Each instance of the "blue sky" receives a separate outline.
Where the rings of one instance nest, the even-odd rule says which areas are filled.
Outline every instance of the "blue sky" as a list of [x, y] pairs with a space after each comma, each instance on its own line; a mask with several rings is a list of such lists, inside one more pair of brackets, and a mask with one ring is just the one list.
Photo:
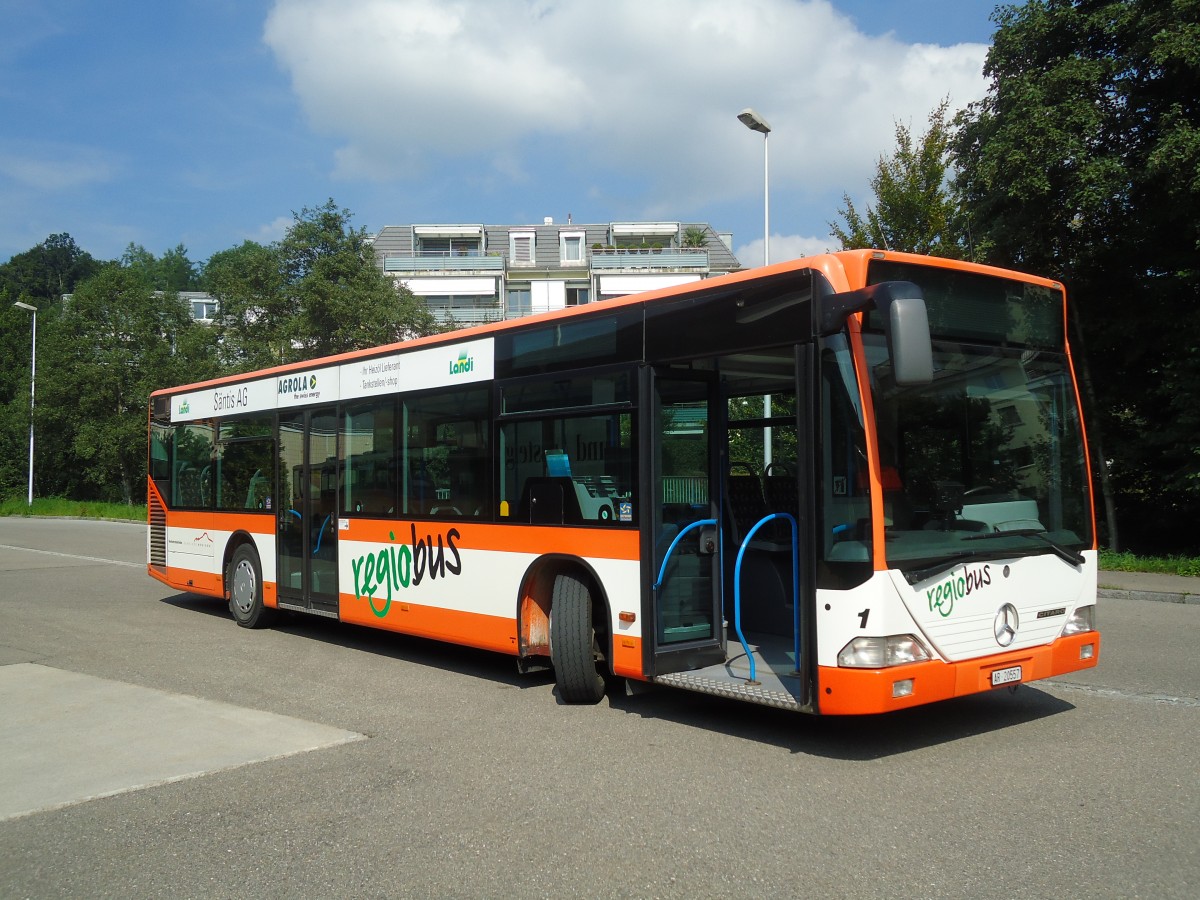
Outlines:
[[266, 242], [280, 238], [294, 211], [332, 198], [371, 233], [389, 224], [444, 222], [507, 224], [644, 220], [707, 222], [732, 235], [743, 264], [762, 262], [762, 140], [734, 118], [750, 105], [770, 122], [771, 256], [774, 261], [824, 249], [844, 192], [865, 203], [876, 159], [892, 150], [897, 120], [921, 130], [929, 112], [945, 96], [957, 108], [984, 95], [982, 65], [992, 31], [990, 0], [395, 0], [127, 0], [113, 4], [71, 0], [0, 0], [0, 261], [64, 230], [95, 257], [116, 258], [133, 242], [157, 254], [182, 243], [196, 262], [248, 239]]

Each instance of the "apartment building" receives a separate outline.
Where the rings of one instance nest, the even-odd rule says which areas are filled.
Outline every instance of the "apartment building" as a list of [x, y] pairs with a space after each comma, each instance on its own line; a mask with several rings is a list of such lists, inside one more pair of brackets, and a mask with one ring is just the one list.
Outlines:
[[568, 216], [567, 224], [557, 224], [548, 217], [541, 225], [423, 224], [386, 226], [373, 238], [377, 263], [385, 273], [423, 299], [437, 318], [465, 325], [527, 315], [695, 281], [741, 268], [731, 249], [732, 235], [716, 233], [709, 225], [672, 222], [614, 222], [603, 224], [573, 224]]

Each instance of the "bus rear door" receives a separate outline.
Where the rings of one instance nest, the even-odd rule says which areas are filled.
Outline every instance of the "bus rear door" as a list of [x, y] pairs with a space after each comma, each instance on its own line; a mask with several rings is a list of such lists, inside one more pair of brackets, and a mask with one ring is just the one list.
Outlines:
[[333, 406], [281, 414], [279, 426], [279, 507], [277, 523], [278, 573], [278, 594], [280, 607], [300, 610], [336, 618], [338, 614], [337, 556], [337, 419]]

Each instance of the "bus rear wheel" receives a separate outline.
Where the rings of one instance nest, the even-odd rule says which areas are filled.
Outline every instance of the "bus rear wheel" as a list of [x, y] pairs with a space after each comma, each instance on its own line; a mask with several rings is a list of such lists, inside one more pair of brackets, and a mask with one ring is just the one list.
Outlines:
[[251, 544], [243, 544], [235, 550], [230, 562], [227, 580], [230, 611], [238, 625], [248, 628], [261, 628], [269, 624], [272, 612], [264, 606], [262, 597], [263, 593], [260, 561], [257, 553]]
[[604, 696], [605, 682], [597, 667], [597, 659], [601, 656], [592, 617], [592, 598], [588, 587], [573, 574], [560, 574], [555, 578], [550, 615], [550, 645], [551, 661], [560, 695], [564, 702], [575, 704], [595, 704]]

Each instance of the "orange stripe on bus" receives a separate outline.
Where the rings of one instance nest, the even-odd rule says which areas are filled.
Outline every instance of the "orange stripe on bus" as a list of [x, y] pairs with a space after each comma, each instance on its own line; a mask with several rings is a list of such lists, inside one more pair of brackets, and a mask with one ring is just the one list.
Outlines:
[[166, 522], [167, 526], [201, 529], [217, 529], [229, 531], [243, 531], [256, 534], [274, 534], [276, 529], [275, 517], [271, 514], [206, 511], [188, 511], [168, 510]]
[[630, 560], [639, 559], [639, 532], [635, 529], [613, 528], [552, 527], [523, 525], [481, 524], [459, 520], [410, 520], [388, 521], [357, 519], [344, 519], [339, 522], [338, 540], [383, 543], [404, 543], [411, 540], [414, 526], [417, 539], [446, 534], [451, 527], [459, 533], [454, 542], [459, 549], [486, 550], [536, 554], [562, 553], [588, 557]]
[[351, 594], [342, 593], [340, 597], [340, 621], [515, 655], [519, 652], [515, 619], [427, 606], [406, 601], [378, 601], [374, 608], [366, 598], [357, 599]]

